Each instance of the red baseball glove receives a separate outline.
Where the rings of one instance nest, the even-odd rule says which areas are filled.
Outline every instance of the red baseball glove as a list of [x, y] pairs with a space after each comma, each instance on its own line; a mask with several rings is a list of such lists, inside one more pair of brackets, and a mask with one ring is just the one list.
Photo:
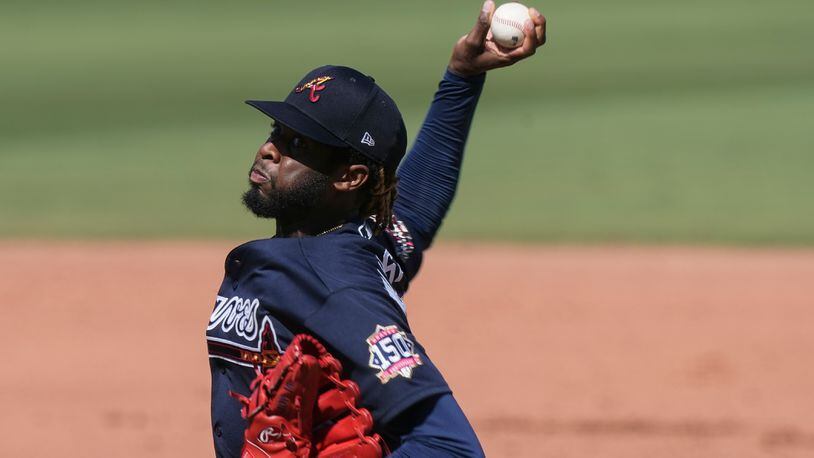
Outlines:
[[341, 364], [313, 337], [301, 333], [295, 337], [275, 367], [263, 372], [257, 370], [258, 376], [251, 384], [252, 393], [248, 398], [233, 392], [229, 393], [243, 404], [242, 415], [248, 422], [241, 458], [312, 458], [346, 457], [377, 458], [383, 455], [384, 444], [379, 435], [372, 434], [373, 420], [368, 410], [355, 407], [361, 392], [353, 381], [341, 379]]

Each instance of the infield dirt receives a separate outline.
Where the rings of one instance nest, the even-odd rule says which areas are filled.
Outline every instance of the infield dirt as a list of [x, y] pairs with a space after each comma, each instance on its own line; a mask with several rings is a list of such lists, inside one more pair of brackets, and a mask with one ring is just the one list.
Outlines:
[[[536, 457], [797, 457], [814, 455], [814, 331], [814, 251], [768, 249], [485, 246], [446, 243], [432, 249], [407, 298], [411, 325], [445, 375], [479, 434], [489, 456]], [[204, 330], [221, 278], [223, 260], [232, 243], [124, 242], [95, 243], [0, 242], [0, 280], [3, 362], [0, 396], [1, 457], [61, 454], [78, 457], [213, 456], [209, 424], [209, 380]]]

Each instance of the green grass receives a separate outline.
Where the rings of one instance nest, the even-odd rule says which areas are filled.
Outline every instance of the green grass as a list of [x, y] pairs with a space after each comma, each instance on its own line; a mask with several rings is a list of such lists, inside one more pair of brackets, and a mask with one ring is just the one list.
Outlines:
[[[550, 43], [533, 60], [490, 74], [469, 143], [460, 192], [444, 228], [443, 237], [592, 242], [611, 241], [814, 245], [814, 27], [814, 5], [808, 0], [785, 0], [754, 6], [733, 0], [580, 2], [554, 0], [538, 5], [550, 19]], [[302, 2], [284, 1], [202, 2], [82, 2], [3, 2], [0, 13], [0, 207], [0, 236], [73, 238], [154, 237], [258, 237], [270, 232], [271, 224], [252, 218], [238, 203], [250, 161], [267, 130], [268, 120], [241, 102], [248, 98], [281, 98], [306, 70], [325, 63], [349, 64], [371, 74], [399, 102], [413, 138], [456, 38], [469, 29], [480, 6], [477, 2]]]

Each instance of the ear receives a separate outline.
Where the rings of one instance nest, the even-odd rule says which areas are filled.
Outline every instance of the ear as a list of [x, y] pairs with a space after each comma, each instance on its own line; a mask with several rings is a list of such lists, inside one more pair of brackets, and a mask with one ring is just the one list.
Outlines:
[[348, 165], [338, 180], [334, 182], [334, 187], [337, 191], [344, 192], [350, 192], [360, 189], [367, 181], [370, 173], [367, 166], [359, 164]]

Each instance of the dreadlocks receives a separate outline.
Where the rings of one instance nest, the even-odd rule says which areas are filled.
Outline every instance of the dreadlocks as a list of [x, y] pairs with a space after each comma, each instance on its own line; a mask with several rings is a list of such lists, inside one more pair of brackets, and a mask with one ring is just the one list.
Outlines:
[[349, 158], [349, 163], [366, 165], [369, 170], [368, 180], [365, 186], [361, 208], [361, 215], [366, 216], [372, 216], [375, 222], [374, 234], [380, 234], [390, 223], [392, 219], [392, 207], [397, 195], [397, 178], [394, 171], [389, 172], [381, 165], [376, 163], [357, 152], [351, 151]]

